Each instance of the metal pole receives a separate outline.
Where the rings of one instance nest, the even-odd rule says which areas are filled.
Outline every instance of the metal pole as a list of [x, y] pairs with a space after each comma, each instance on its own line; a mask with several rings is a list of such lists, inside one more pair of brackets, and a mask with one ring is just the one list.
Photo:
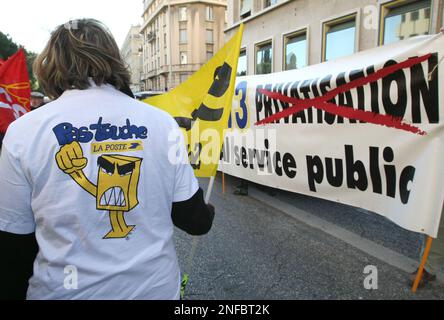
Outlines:
[[168, 22], [169, 46], [169, 72], [168, 81], [169, 85], [168, 86], [168, 90], [171, 90], [172, 88], [172, 43], [171, 39], [172, 37], [171, 14], [171, 9], [170, 0], [168, 0]]

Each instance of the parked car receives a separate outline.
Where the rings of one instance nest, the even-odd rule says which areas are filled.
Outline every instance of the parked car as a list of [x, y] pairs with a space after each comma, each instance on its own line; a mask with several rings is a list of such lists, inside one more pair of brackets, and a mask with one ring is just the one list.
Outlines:
[[137, 100], [143, 100], [149, 97], [150, 97], [163, 94], [165, 92], [159, 91], [140, 91], [142, 92], [138, 92], [134, 93], [134, 95]]

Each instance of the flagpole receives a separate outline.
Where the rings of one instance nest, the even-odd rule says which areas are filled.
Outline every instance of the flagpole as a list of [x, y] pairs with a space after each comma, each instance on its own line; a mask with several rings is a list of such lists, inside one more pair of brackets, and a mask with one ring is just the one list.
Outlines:
[[413, 293], [416, 293], [418, 287], [422, 277], [425, 265], [426, 262], [431, 248], [433, 238], [429, 236], [428, 236], [422, 260], [418, 269], [417, 273], [412, 289], [411, 289]]
[[[196, 92], [189, 91], [189, 88], [197, 87], [204, 88], [203, 83], [208, 82], [214, 82], [214, 71], [228, 66], [232, 70], [236, 70], [239, 56], [243, 29], [244, 25], [241, 23], [238, 31], [235, 36], [230, 39], [207, 63], [183, 84], [175, 88], [174, 90], [159, 96], [147, 98], [143, 101], [170, 113], [173, 117], [182, 116], [185, 111], [185, 117], [190, 120], [207, 122], [210, 121], [213, 123], [206, 123], [205, 128], [215, 128], [220, 135], [226, 127], [228, 122], [228, 117], [232, 104], [232, 98], [235, 90], [235, 73], [227, 73], [229, 80], [229, 86], [223, 90], [228, 91], [225, 97], [224, 101], [208, 109], [212, 110], [216, 107], [223, 110], [222, 114], [217, 118], [210, 120], [206, 120], [198, 116], [194, 118], [193, 114], [198, 110], [194, 102], [197, 99], [202, 99], [203, 94], [207, 94], [206, 89]], [[193, 237], [191, 248], [191, 252], [188, 260], [187, 269], [190, 272], [199, 241], [197, 237]], [[210, 199], [214, 184], [215, 176], [211, 176], [209, 182], [204, 200], [207, 205]], [[185, 286], [188, 280], [188, 275], [184, 274], [181, 289], [185, 290]], [[168, 3], [169, 22], [171, 22], [171, 5], [169, 0]], [[170, 73], [169, 80], [171, 84], [173, 80]], [[220, 65], [222, 61], [226, 61], [221, 67]], [[223, 104], [223, 108], [220, 108], [219, 104]], [[217, 164], [213, 170], [217, 171]], [[201, 173], [198, 169], [194, 173]], [[186, 116], [188, 111], [191, 117]], [[168, 29], [171, 31], [171, 24]], [[219, 78], [219, 82], [223, 81]], [[177, 103], [170, 103], [173, 101]], [[224, 78], [224, 81], [228, 80]]]
[[205, 195], [205, 203], [208, 204], [209, 202], [210, 197], [212, 192], [215, 178], [215, 176], [211, 176], [209, 181], [209, 185], [208, 185], [206, 194]]

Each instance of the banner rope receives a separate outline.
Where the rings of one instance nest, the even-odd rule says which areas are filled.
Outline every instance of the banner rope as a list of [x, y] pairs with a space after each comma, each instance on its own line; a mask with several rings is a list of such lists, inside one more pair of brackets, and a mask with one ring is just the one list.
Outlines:
[[428, 81], [431, 81], [432, 79], [433, 74], [436, 70], [440, 64], [441, 64], [444, 59], [444, 54], [439, 61], [428, 75]]

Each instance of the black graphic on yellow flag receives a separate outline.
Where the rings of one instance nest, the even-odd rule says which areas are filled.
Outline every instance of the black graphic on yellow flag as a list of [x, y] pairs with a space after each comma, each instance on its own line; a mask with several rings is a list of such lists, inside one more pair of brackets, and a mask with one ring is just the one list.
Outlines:
[[165, 94], [148, 98], [143, 101], [162, 109], [173, 116], [183, 130], [188, 146], [190, 161], [197, 177], [210, 177], [216, 174], [223, 138], [223, 131], [227, 128], [228, 120], [231, 109], [234, 90], [237, 66], [242, 38], [243, 24], [241, 24], [238, 32], [200, 69], [184, 82], [169, 92]]
[[97, 185], [94, 185], [85, 175], [83, 170], [86, 166], [88, 161], [83, 155], [83, 151], [80, 145], [76, 140], [70, 143], [63, 145], [56, 154], [56, 161], [59, 168], [73, 179], [79, 186], [96, 198], [96, 208], [99, 210], [105, 210], [109, 211], [110, 224], [112, 229], [103, 238], [123, 238], [127, 236], [135, 226], [126, 224], [124, 214], [138, 205], [137, 188], [140, 174], [141, 158], [122, 155], [101, 155], [98, 159], [98, 166]]

